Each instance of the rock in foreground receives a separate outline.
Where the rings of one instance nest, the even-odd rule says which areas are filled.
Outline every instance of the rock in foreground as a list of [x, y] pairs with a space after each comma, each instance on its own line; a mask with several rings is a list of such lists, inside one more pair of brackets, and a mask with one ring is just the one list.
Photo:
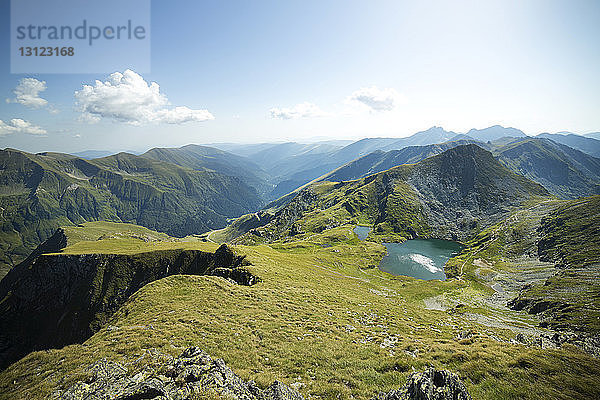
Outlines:
[[406, 383], [401, 389], [393, 390], [387, 393], [381, 393], [372, 400], [471, 400], [471, 397], [457, 375], [446, 370], [437, 370], [433, 368], [429, 368], [423, 372], [414, 372], [408, 379]]
[[[86, 380], [78, 382], [64, 391], [56, 391], [50, 398], [62, 400], [130, 400], [143, 399], [166, 400], [193, 400], [207, 398], [224, 398], [232, 400], [305, 400], [297, 390], [277, 381], [265, 389], [258, 388], [253, 381], [244, 381], [229, 368], [222, 359], [213, 359], [197, 347], [189, 347], [178, 358], [172, 358], [157, 370], [149, 368], [133, 376], [120, 364], [102, 359], [91, 365], [87, 370], [88, 376]], [[422, 372], [412, 374], [401, 389], [379, 394], [372, 400], [472, 400], [465, 387], [456, 375], [448, 371], [430, 368]]]
[[102, 400], [106, 399], [123, 400], [143, 399], [170, 400], [190, 400], [207, 396], [237, 400], [304, 400], [298, 391], [277, 381], [263, 391], [251, 381], [246, 382], [238, 376], [220, 359], [215, 360], [196, 347], [189, 347], [180, 356], [171, 361], [159, 372], [149, 370], [141, 372], [132, 377], [128, 376], [126, 368], [116, 363], [100, 360], [88, 368], [89, 378], [84, 382], [79, 382], [62, 392], [56, 392], [51, 398], [65, 400]]

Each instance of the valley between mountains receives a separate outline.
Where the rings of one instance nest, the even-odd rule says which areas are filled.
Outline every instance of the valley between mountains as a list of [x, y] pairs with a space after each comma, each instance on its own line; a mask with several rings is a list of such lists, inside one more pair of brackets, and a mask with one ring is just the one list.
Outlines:
[[[174, 149], [153, 149], [142, 155], [121, 153], [91, 160], [60, 153], [33, 154], [11, 149], [0, 150], [0, 259], [5, 274], [0, 283], [0, 399], [83, 399], [101, 393], [109, 398], [261, 398], [370, 399], [415, 380], [414, 371], [449, 370], [472, 399], [600, 399], [600, 163], [593, 143], [568, 138], [528, 137], [513, 128], [492, 127], [459, 135], [436, 127], [403, 139], [366, 139], [352, 143], [279, 144], [190, 146]], [[444, 265], [445, 280], [424, 280], [382, 272], [378, 267], [387, 250], [383, 243], [401, 243], [415, 238], [458, 241], [463, 248]], [[363, 241], [353, 232], [357, 225], [371, 228]]]

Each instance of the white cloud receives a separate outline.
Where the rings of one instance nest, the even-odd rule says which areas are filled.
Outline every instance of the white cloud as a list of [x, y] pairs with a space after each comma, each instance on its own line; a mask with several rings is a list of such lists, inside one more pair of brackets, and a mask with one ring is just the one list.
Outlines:
[[160, 86], [155, 82], [147, 83], [141, 75], [127, 69], [124, 73], [116, 72], [110, 75], [105, 82], [96, 80], [94, 85], [83, 85], [82, 90], [74, 92], [79, 109], [82, 113], [82, 120], [90, 122], [96, 122], [103, 118], [124, 122], [135, 125], [150, 123], [157, 123], [180, 124], [186, 122], [200, 122], [214, 119], [213, 115], [207, 110], [195, 110], [184, 106], [169, 108], [169, 102], [166, 96], [160, 92]]
[[270, 113], [272, 118], [284, 119], [293, 119], [306, 118], [321, 117], [329, 115], [329, 114], [321, 110], [319, 107], [312, 103], [304, 102], [297, 105], [291, 108], [274, 108], [270, 109]]
[[336, 113], [325, 112], [313, 103], [305, 102], [290, 108], [274, 108], [270, 109], [271, 118], [286, 119], [293, 119], [308, 118], [328, 116], [344, 116], [360, 114], [366, 110], [373, 113], [378, 112], [392, 111], [405, 102], [405, 98], [392, 88], [380, 88], [373, 86], [360, 89], [352, 93], [350, 96], [346, 97]]
[[3, 122], [5, 121], [0, 120], [0, 136], [8, 135], [9, 134], [22, 133], [34, 135], [44, 135], [48, 132], [42, 128], [22, 119], [12, 119], [7, 123]]
[[15, 98], [13, 99], [7, 99], [7, 102], [18, 103], [31, 108], [40, 108], [47, 105], [48, 101], [39, 96], [40, 92], [46, 91], [46, 81], [40, 81], [34, 78], [24, 78], [19, 81], [17, 86], [13, 91]]
[[172, 109], [161, 109], [156, 112], [157, 119], [161, 122], [172, 124], [179, 124], [190, 121], [200, 122], [214, 119], [213, 115], [207, 110], [194, 110], [184, 106], [179, 106]]
[[353, 104], [357, 104], [367, 108], [371, 111], [379, 112], [384, 111], [392, 111], [398, 104], [402, 102], [402, 97], [394, 88], [388, 88], [380, 89], [374, 86], [373, 87], [363, 88], [354, 92], [347, 98], [347, 102]]

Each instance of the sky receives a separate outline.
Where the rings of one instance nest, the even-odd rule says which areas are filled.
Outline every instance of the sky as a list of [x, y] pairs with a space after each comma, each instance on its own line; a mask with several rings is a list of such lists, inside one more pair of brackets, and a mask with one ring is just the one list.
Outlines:
[[600, 2], [595, 0], [465, 1], [323, 1], [267, 1], [179, 0], [150, 2], [150, 63], [148, 71], [126, 65], [101, 73], [11, 73], [10, 20], [10, 0], [0, 1], [0, 148], [11, 147], [33, 152], [46, 151], [76, 152], [88, 149], [141, 151], [154, 147], [172, 147], [193, 143], [295, 141], [373, 137], [403, 137], [436, 125], [460, 133], [497, 124], [521, 129], [528, 134], [567, 131], [581, 134], [600, 130]]

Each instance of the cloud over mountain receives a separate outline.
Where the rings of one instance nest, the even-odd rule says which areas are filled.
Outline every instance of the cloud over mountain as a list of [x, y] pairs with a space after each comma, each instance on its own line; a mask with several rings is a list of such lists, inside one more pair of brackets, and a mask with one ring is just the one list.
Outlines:
[[372, 87], [362, 88], [355, 91], [344, 99], [341, 110], [332, 113], [323, 111], [315, 104], [308, 102], [300, 103], [290, 108], [272, 108], [269, 110], [272, 118], [285, 120], [309, 118], [328, 116], [334, 116], [360, 114], [366, 110], [370, 112], [381, 112], [390, 111], [396, 108], [405, 99], [394, 88], [380, 88], [373, 86]]
[[150, 123], [157, 123], [180, 124], [187, 122], [200, 122], [214, 119], [213, 115], [207, 110], [199, 110], [191, 109], [185, 106], [171, 107], [166, 95], [160, 92], [160, 86], [155, 82], [147, 83], [142, 76], [129, 69], [123, 73], [117, 72], [111, 74], [105, 82], [96, 80], [94, 85], [83, 85], [82, 89], [75, 92], [75, 98], [83, 119], [92, 122], [96, 122], [102, 119], [110, 119], [135, 125], [140, 125]]

